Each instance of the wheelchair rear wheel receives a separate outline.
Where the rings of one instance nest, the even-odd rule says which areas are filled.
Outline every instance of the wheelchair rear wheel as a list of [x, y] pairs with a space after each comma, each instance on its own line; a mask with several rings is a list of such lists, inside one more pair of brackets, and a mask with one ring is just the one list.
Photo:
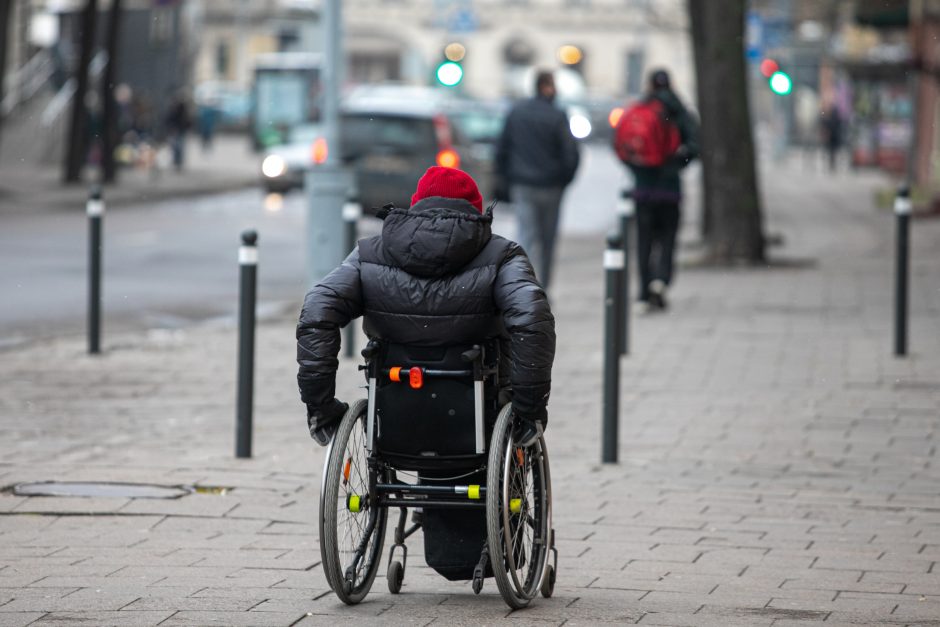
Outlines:
[[369, 593], [380, 564], [386, 527], [387, 509], [375, 505], [374, 479], [370, 475], [366, 445], [367, 401], [361, 399], [352, 404], [342, 420], [330, 446], [325, 465], [320, 504], [320, 541], [322, 564], [328, 582], [340, 600], [350, 605], [358, 603]]
[[538, 594], [542, 586], [551, 549], [551, 491], [547, 452], [543, 438], [529, 448], [516, 447], [512, 437], [513, 421], [511, 406], [507, 404], [502, 408], [494, 427], [489, 454], [487, 474], [487, 539], [491, 557], [492, 568], [500, 592], [507, 604], [514, 609], [523, 608]]

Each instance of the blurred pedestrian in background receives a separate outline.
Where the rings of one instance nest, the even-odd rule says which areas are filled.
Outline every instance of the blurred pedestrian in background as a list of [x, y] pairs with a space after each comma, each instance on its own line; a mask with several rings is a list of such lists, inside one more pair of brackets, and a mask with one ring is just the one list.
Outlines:
[[191, 125], [191, 120], [188, 100], [185, 93], [181, 92], [174, 98], [166, 117], [166, 125], [168, 138], [172, 152], [172, 161], [176, 171], [182, 171], [185, 159], [185, 145], [186, 135]]
[[204, 152], [211, 151], [215, 129], [219, 113], [218, 102], [214, 99], [209, 99], [198, 106], [198, 127], [202, 148]]
[[614, 146], [619, 158], [631, 169], [635, 181], [633, 195], [636, 204], [637, 248], [640, 289], [638, 308], [641, 313], [668, 308], [667, 291], [672, 279], [674, 251], [680, 220], [680, 205], [682, 197], [680, 172], [698, 153], [698, 124], [672, 90], [668, 73], [657, 69], [649, 76], [649, 90], [645, 98], [625, 111], [618, 123], [614, 139]]
[[838, 153], [841, 148], [843, 140], [843, 119], [838, 107], [835, 103], [830, 103], [830, 105], [822, 111], [820, 122], [822, 138], [827, 151], [830, 171], [835, 172], [837, 168]]
[[550, 284], [553, 254], [558, 229], [561, 199], [565, 188], [573, 179], [579, 163], [579, 152], [565, 113], [554, 105], [556, 90], [552, 72], [540, 71], [536, 77], [536, 95], [515, 105], [508, 115], [497, 147], [496, 162], [497, 175], [508, 188], [518, 222], [518, 241], [532, 261], [538, 279], [547, 291]]

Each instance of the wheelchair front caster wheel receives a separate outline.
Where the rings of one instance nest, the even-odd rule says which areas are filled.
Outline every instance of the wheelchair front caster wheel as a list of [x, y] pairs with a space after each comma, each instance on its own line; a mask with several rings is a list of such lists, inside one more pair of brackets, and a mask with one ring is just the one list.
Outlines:
[[555, 583], [556, 575], [554, 567], [550, 564], [546, 566], [546, 573], [540, 590], [541, 594], [544, 598], [550, 598], [553, 593]]
[[480, 594], [483, 586], [483, 577], [475, 575], [472, 581], [472, 589], [475, 594]]
[[390, 593], [395, 594], [400, 594], [404, 576], [404, 568], [401, 562], [397, 561], [393, 561], [389, 565], [387, 572], [387, 582]]

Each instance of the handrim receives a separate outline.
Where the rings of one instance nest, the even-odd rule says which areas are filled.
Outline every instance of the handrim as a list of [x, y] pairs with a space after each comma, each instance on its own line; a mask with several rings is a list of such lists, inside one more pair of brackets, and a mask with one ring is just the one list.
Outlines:
[[[500, 412], [494, 427], [488, 464], [487, 521], [487, 537], [491, 552], [493, 570], [499, 590], [507, 604], [514, 609], [523, 608], [538, 594], [545, 574], [550, 530], [550, 499], [544, 440], [540, 438], [537, 445], [523, 450], [523, 474], [531, 479], [522, 484], [525, 493], [521, 502], [529, 513], [527, 523], [521, 529], [532, 528], [531, 546], [525, 553], [527, 564], [525, 581], [520, 583], [515, 564], [517, 555], [512, 549], [513, 543], [511, 516], [505, 504], [510, 503], [510, 470], [514, 467], [513, 456], [517, 447], [512, 446], [511, 433], [512, 426], [511, 405], [506, 405]], [[534, 508], [534, 517], [530, 514]]]
[[[357, 604], [367, 595], [377, 573], [384, 541], [387, 510], [370, 504], [367, 499], [372, 493], [369, 474], [363, 419], [368, 405], [363, 398], [352, 405], [343, 418], [329, 449], [321, 492], [321, 556], [327, 581], [340, 599], [347, 604]], [[345, 581], [345, 574], [355, 552], [366, 533], [370, 533], [365, 552], [355, 572], [352, 587]], [[351, 513], [347, 507], [348, 495], [357, 495], [364, 499], [364, 509], [358, 513]], [[376, 527], [367, 531], [374, 515]]]

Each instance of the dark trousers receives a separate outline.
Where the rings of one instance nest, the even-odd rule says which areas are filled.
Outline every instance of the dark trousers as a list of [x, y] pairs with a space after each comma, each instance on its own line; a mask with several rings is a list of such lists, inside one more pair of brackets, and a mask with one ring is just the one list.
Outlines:
[[547, 291], [550, 283], [554, 251], [558, 229], [560, 213], [560, 206], [564, 190], [562, 186], [545, 186], [539, 187], [520, 184], [513, 184], [510, 193], [518, 223], [517, 241], [531, 261], [537, 278]]
[[638, 269], [640, 276], [640, 301], [646, 301], [649, 297], [649, 285], [654, 280], [660, 280], [668, 286], [672, 279], [674, 250], [680, 219], [680, 210], [678, 202], [637, 202], [636, 215]]

